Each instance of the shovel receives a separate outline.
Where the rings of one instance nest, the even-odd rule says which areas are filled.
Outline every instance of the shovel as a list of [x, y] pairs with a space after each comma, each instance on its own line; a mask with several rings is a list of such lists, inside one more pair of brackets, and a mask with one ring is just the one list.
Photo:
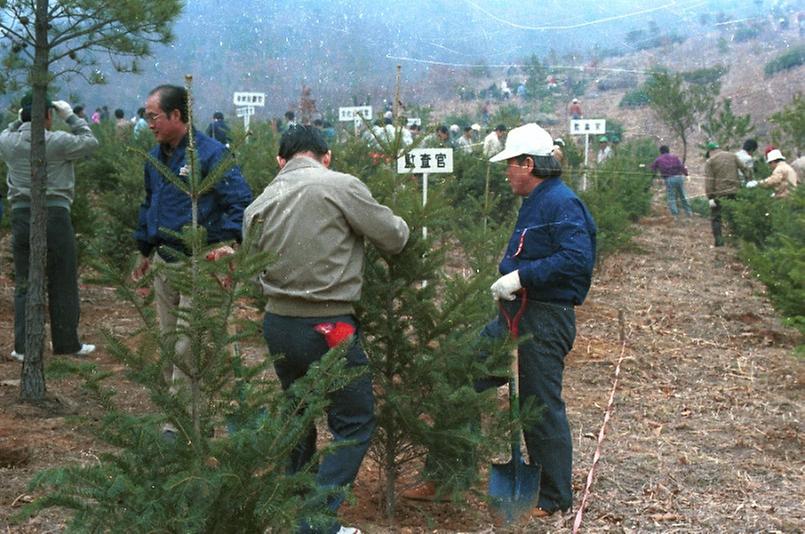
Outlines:
[[[540, 487], [541, 467], [527, 464], [523, 460], [521, 452], [521, 428], [514, 428], [514, 424], [519, 418], [518, 381], [518, 369], [517, 346], [513, 349], [512, 372], [509, 382], [509, 400], [510, 416], [513, 426], [511, 441], [511, 460], [504, 464], [492, 464], [490, 472], [488, 490], [491, 506], [510, 524], [522, 513], [536, 506]], [[520, 296], [521, 302], [519, 308], [513, 318], [509, 316], [501, 303], [499, 303], [501, 313], [506, 320], [512, 338], [517, 339], [519, 331], [519, 321], [525, 310], [527, 300], [524, 290]]]

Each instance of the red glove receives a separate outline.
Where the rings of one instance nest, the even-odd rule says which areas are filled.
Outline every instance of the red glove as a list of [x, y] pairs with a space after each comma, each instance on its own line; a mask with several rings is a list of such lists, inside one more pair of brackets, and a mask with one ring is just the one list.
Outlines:
[[333, 348], [354, 335], [355, 331], [355, 327], [348, 323], [340, 322], [334, 323], [320, 323], [314, 326], [315, 331], [323, 335], [329, 348]]

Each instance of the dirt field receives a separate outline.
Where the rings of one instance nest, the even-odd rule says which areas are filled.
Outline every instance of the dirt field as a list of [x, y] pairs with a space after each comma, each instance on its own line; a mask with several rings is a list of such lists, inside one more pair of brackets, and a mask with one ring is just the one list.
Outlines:
[[[798, 333], [783, 326], [763, 295], [763, 288], [736, 258], [734, 248], [712, 249], [708, 220], [696, 217], [690, 224], [675, 225], [668, 216], [646, 218], [632, 250], [608, 259], [599, 269], [589, 299], [578, 311], [578, 336], [565, 373], [565, 393], [574, 440], [574, 511], [510, 528], [495, 528], [481, 498], [471, 495], [465, 504], [401, 504], [399, 524], [385, 525], [376, 507], [376, 467], [366, 462], [355, 489], [357, 504], [342, 511], [344, 522], [370, 533], [401, 532], [568, 532], [577, 512], [612, 385], [615, 365], [621, 352], [618, 310], [624, 312], [626, 344], [615, 404], [582, 526], [584, 532], [802, 532], [805, 528], [802, 419], [805, 365], [793, 355]], [[16, 402], [20, 364], [6, 359], [12, 347], [12, 285], [5, 276], [0, 283], [0, 351], [0, 449], [23, 450], [19, 468], [0, 468], [0, 526], [3, 532], [60, 532], [65, 518], [52, 511], [19, 526], [8, 526], [8, 517], [28, 498], [25, 487], [35, 471], [72, 460], [93, 458], [100, 447], [70, 417], [47, 415]], [[97, 341], [99, 326], [125, 331], [134, 325], [131, 312], [117, 303], [111, 290], [89, 287], [82, 291], [82, 329], [88, 341]], [[92, 415], [92, 406], [71, 381], [54, 381], [48, 386], [79, 414]], [[145, 395], [121, 379], [115, 382], [133, 410], [145, 407]], [[121, 371], [101, 346], [91, 359], [104, 368]], [[257, 343], [244, 349], [257, 359], [262, 347]]]

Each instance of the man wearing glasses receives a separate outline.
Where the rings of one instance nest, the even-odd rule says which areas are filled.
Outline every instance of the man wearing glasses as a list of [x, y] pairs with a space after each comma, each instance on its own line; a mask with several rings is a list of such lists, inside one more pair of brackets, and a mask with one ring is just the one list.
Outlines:
[[[178, 261], [174, 250], [189, 254], [184, 245], [173, 233], [179, 233], [192, 219], [191, 200], [188, 194], [169, 181], [150, 161], [145, 163], [145, 198], [140, 207], [138, 224], [134, 236], [142, 256], [140, 263], [133, 273], [135, 280], [143, 277], [153, 263]], [[163, 164], [181, 181], [189, 179], [189, 161], [186, 155], [189, 128], [186, 90], [180, 86], [162, 85], [150, 91], [146, 101], [144, 118], [159, 144], [150, 152], [151, 156]], [[252, 200], [252, 194], [237, 165], [233, 165], [210, 191], [199, 198], [198, 213], [199, 224], [206, 228], [208, 245], [221, 244], [211, 255], [216, 258], [231, 253], [230, 245], [242, 240], [241, 230], [244, 210]], [[164, 276], [156, 276], [154, 283], [155, 299], [160, 330], [163, 334], [174, 331], [177, 325], [176, 307], [189, 307], [191, 296], [183, 294], [169, 284]], [[230, 154], [224, 145], [194, 129], [196, 151], [202, 179]], [[166, 381], [181, 379], [185, 376], [175, 365], [173, 370], [166, 369]], [[176, 345], [176, 357], [181, 358], [187, 351], [188, 343], [180, 337]], [[176, 430], [166, 425], [166, 437], [173, 437]]]

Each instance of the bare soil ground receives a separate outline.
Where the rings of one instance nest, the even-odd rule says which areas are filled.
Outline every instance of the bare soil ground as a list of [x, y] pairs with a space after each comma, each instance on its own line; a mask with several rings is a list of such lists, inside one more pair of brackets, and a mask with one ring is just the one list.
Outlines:
[[[763, 288], [737, 259], [733, 248], [712, 249], [708, 220], [696, 217], [689, 224], [678, 224], [663, 214], [641, 220], [641, 233], [631, 250], [608, 259], [598, 270], [590, 296], [578, 312], [578, 338], [565, 368], [565, 394], [574, 440], [574, 511], [505, 528], [495, 527], [483, 501], [483, 487], [459, 504], [401, 504], [398, 521], [389, 526], [378, 510], [377, 467], [366, 461], [355, 487], [356, 504], [342, 510], [343, 521], [369, 533], [480, 532], [569, 532], [592, 460], [621, 347], [617, 312], [624, 311], [626, 345], [614, 410], [582, 525], [585, 532], [802, 532], [805, 528], [802, 420], [805, 366], [792, 350], [801, 340], [796, 332], [783, 326], [765, 297]], [[10, 525], [9, 518], [29, 496], [25, 486], [37, 470], [95, 456], [105, 447], [86, 434], [69, 414], [92, 416], [96, 407], [71, 380], [51, 381], [49, 389], [60, 396], [68, 408], [49, 413], [16, 403], [20, 364], [6, 359], [12, 347], [12, 285], [6, 277], [0, 279], [0, 350], [0, 451], [17, 451], [18, 456], [6, 460], [15, 467], [0, 466], [0, 526], [3, 532], [27, 533], [62, 532], [66, 516], [53, 510], [20, 525]], [[88, 287], [82, 293], [82, 328], [90, 342], [99, 340], [98, 328], [105, 327], [124, 333], [134, 327], [132, 311], [118, 303], [110, 289]], [[102, 368], [118, 371], [114, 383], [131, 410], [148, 409], [145, 393], [122, 378], [121, 368], [101, 347], [90, 359]], [[260, 358], [262, 349], [259, 340], [244, 349], [250, 357]], [[403, 481], [410, 483], [416, 474], [410, 472]]]

